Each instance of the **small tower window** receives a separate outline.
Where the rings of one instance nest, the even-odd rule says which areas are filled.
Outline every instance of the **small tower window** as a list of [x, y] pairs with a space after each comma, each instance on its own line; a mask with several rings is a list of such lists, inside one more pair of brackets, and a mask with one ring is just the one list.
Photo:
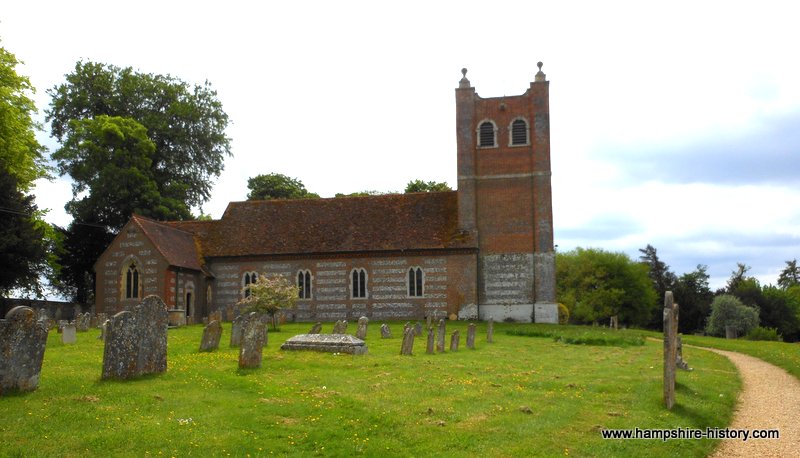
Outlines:
[[529, 134], [528, 123], [523, 119], [516, 119], [512, 122], [510, 132], [511, 136], [511, 140], [510, 144], [513, 146], [518, 145], [525, 145], [529, 144]]
[[353, 269], [351, 275], [351, 294], [352, 298], [367, 298], [367, 287], [366, 283], [367, 281], [366, 270], [362, 268]]
[[408, 272], [408, 293], [409, 297], [423, 297], [424, 293], [423, 288], [423, 272], [421, 268], [417, 267], [411, 267]]
[[491, 121], [483, 121], [479, 126], [478, 132], [479, 146], [482, 147], [492, 147], [496, 146], [496, 129], [494, 123]]
[[312, 295], [312, 283], [310, 271], [306, 270], [302, 270], [298, 272], [297, 277], [298, 297], [301, 299], [311, 299]]

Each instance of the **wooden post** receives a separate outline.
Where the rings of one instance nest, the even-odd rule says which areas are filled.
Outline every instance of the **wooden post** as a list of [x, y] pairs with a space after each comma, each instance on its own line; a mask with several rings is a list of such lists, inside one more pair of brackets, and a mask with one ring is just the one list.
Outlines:
[[663, 314], [664, 344], [664, 399], [665, 405], [668, 410], [672, 408], [675, 402], [675, 380], [676, 368], [677, 346], [677, 332], [678, 304], [673, 304], [673, 296], [671, 291], [666, 291]]

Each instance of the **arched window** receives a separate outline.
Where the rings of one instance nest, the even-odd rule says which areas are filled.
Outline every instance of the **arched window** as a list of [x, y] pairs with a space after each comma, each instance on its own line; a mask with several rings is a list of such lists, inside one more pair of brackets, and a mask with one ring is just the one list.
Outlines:
[[312, 278], [309, 270], [300, 270], [297, 275], [298, 298], [303, 299], [312, 299]]
[[496, 138], [496, 133], [497, 129], [493, 121], [487, 120], [480, 123], [478, 130], [478, 147], [494, 147], [497, 145]]
[[514, 146], [529, 145], [529, 131], [528, 124], [526, 120], [521, 118], [518, 118], [511, 122], [510, 131], [510, 146]]
[[140, 298], [140, 290], [139, 273], [135, 261], [131, 261], [124, 275], [125, 291], [125, 299]]
[[408, 271], [408, 295], [411, 297], [423, 297], [424, 293], [423, 278], [423, 272], [421, 268], [417, 267], [411, 267]]
[[352, 269], [351, 278], [351, 298], [367, 298], [367, 279], [366, 270], [362, 268]]
[[257, 272], [245, 272], [243, 276], [242, 283], [242, 293], [244, 298], [250, 297], [250, 290], [249, 286], [257, 281], [258, 277]]

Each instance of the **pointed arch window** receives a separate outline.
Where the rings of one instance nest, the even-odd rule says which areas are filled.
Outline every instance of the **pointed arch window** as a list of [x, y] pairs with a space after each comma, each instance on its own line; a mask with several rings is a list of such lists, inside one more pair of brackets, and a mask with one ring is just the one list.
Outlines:
[[352, 270], [351, 275], [351, 298], [367, 298], [367, 276], [365, 268], [357, 268]]
[[509, 146], [522, 146], [530, 144], [529, 137], [529, 127], [527, 121], [522, 118], [518, 118], [513, 120], [510, 126], [510, 139]]
[[497, 146], [496, 137], [497, 128], [493, 121], [487, 120], [480, 123], [478, 129], [478, 147], [493, 147]]
[[242, 279], [242, 294], [244, 298], [250, 297], [250, 285], [256, 282], [258, 278], [258, 273], [254, 271], [249, 272], [245, 272]]
[[424, 297], [424, 275], [423, 270], [419, 267], [411, 267], [408, 271], [408, 293], [409, 297]]
[[309, 270], [300, 270], [297, 275], [298, 298], [303, 299], [312, 299], [312, 278], [311, 274]]
[[124, 279], [125, 287], [125, 298], [129, 299], [140, 298], [140, 281], [138, 268], [135, 261], [131, 261], [126, 270]]

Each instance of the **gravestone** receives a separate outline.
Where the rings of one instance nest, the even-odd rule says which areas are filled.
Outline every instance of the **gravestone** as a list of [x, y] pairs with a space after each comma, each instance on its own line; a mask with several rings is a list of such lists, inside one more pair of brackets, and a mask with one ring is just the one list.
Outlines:
[[107, 327], [109, 321], [107, 318], [100, 327], [100, 334], [98, 338], [98, 340], [105, 340], [105, 336]]
[[217, 321], [221, 323], [222, 323], [222, 316], [221, 311], [217, 310], [209, 314], [209, 318], [208, 316], [209, 322], [213, 321]]
[[322, 326], [321, 322], [318, 322], [314, 324], [308, 334], [320, 334], [321, 332]]
[[680, 335], [677, 335], [676, 356], [677, 354], [676, 361], [676, 367], [680, 369], [688, 371], [692, 371], [693, 369], [689, 367], [687, 361], [683, 360], [682, 353], [682, 340]]
[[458, 330], [456, 330], [452, 333], [451, 338], [450, 347], [450, 351], [458, 351], [458, 349], [460, 341], [460, 334]]
[[415, 335], [414, 329], [408, 325], [404, 329], [404, 331], [400, 355], [412, 355]]
[[31, 308], [23, 306], [17, 306], [7, 312], [5, 319], [0, 319], [0, 395], [17, 391], [32, 391], [38, 388], [40, 375], [48, 331], [46, 324], [38, 320], [36, 312]]
[[617, 330], [618, 328], [618, 316], [615, 315], [610, 317], [609, 328], [612, 329]]
[[332, 334], [346, 334], [347, 326], [348, 324], [346, 320], [338, 320], [335, 324], [333, 329]]
[[58, 333], [62, 333], [63, 329], [63, 327], [71, 323], [67, 320], [58, 320], [57, 325], [57, 331]]
[[417, 322], [414, 326], [414, 330], [415, 336], [421, 336], [422, 334], [422, 324], [419, 322]]
[[369, 321], [367, 317], [363, 316], [358, 319], [358, 326], [356, 336], [359, 339], [363, 340], [366, 338], [368, 325]]
[[429, 354], [434, 354], [434, 350], [435, 332], [433, 327], [429, 327], [428, 329], [427, 338], [426, 353]]
[[426, 329], [428, 329], [432, 327], [432, 318], [433, 320], [432, 314], [428, 314], [426, 317]]
[[222, 332], [222, 328], [219, 321], [213, 320], [206, 326], [205, 326], [199, 350], [201, 352], [209, 352], [218, 349]]
[[663, 313], [663, 323], [664, 341], [663, 345], [664, 353], [663, 376], [663, 395], [666, 408], [669, 410], [674, 406], [675, 400], [675, 383], [677, 351], [677, 335], [678, 313], [678, 304], [673, 303], [673, 296], [671, 291], [665, 291], [665, 303]]
[[384, 323], [384, 324], [381, 325], [380, 329], [381, 333], [381, 337], [384, 339], [392, 337], [391, 332], [391, 331], [388, 325]]
[[489, 343], [493, 343], [494, 326], [494, 322], [493, 317], [489, 317], [489, 319], [487, 323], [487, 342]]
[[103, 326], [106, 322], [108, 318], [106, 313], [100, 313], [96, 315], [97, 327], [99, 328]]
[[62, 330], [61, 339], [62, 344], [76, 344], [76, 332], [77, 328], [75, 324], [70, 324], [64, 326]]
[[152, 295], [147, 297], [131, 311], [125, 311], [115, 314], [106, 324], [102, 379], [128, 379], [151, 373], [161, 373], [167, 371], [167, 336], [168, 316], [165, 303], [157, 296]]
[[88, 311], [77, 316], [75, 322], [77, 332], [88, 332], [90, 327], [91, 315]]
[[242, 325], [242, 334], [241, 345], [239, 353], [239, 368], [260, 368], [262, 361], [262, 350], [266, 341], [266, 326], [257, 313], [252, 312], [244, 318]]
[[300, 334], [292, 337], [281, 345], [281, 350], [295, 350], [300, 351], [304, 350], [335, 353], [342, 353], [356, 355], [366, 354], [368, 349], [364, 341], [351, 335], [343, 334]]
[[246, 318], [246, 314], [241, 314], [232, 321], [231, 335], [230, 342], [230, 347], [239, 347], [241, 344], [243, 332], [243, 324]]
[[467, 348], [472, 349], [476, 348], [475, 347], [475, 342], [476, 326], [474, 323], [470, 323], [468, 326], [466, 342]]
[[445, 343], [446, 327], [446, 323], [444, 319], [439, 319], [436, 348], [436, 351], [441, 353], [445, 351]]

